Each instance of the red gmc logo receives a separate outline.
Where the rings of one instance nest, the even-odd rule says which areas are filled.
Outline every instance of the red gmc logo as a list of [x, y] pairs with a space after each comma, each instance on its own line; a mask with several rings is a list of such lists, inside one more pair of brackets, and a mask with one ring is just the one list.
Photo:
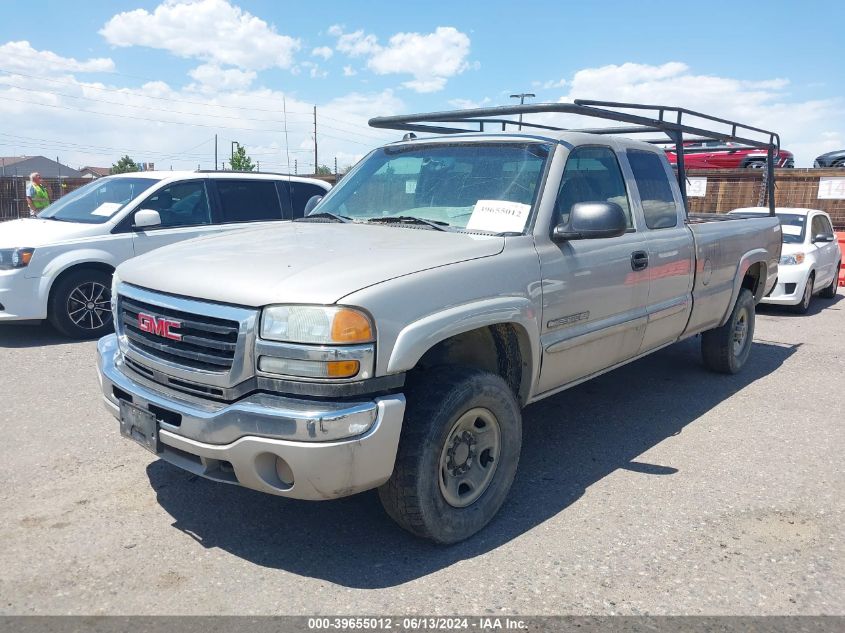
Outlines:
[[182, 341], [182, 335], [172, 330], [181, 328], [181, 322], [168, 319], [164, 317], [159, 318], [145, 313], [138, 313], [138, 325], [141, 330], [155, 335], [176, 341]]

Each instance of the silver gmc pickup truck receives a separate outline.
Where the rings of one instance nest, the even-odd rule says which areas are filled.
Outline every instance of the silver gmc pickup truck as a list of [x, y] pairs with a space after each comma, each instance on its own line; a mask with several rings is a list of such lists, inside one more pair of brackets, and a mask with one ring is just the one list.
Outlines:
[[[700, 334], [704, 365], [720, 373], [739, 372], [752, 350], [756, 304], [775, 284], [781, 241], [780, 225], [774, 217], [687, 216], [683, 172], [683, 132], [706, 138], [708, 131], [680, 125], [682, 110], [653, 119], [579, 102], [548, 105], [548, 111], [616, 119], [665, 135], [678, 145], [680, 183], [658, 143], [623, 139], [618, 130], [571, 131], [501, 119], [506, 114], [543, 112], [534, 105], [374, 119], [371, 125], [436, 134], [422, 139], [412, 135], [371, 152], [301, 221], [176, 244], [124, 263], [116, 271], [111, 297], [116, 333], [99, 340], [99, 374], [105, 406], [119, 421], [120, 432], [174, 465], [213, 480], [298, 499], [324, 500], [377, 488], [387, 513], [409, 532], [446, 544], [472, 536], [493, 518], [509, 492], [521, 453], [521, 408], [683, 339]], [[710, 137], [746, 142], [734, 129]]]

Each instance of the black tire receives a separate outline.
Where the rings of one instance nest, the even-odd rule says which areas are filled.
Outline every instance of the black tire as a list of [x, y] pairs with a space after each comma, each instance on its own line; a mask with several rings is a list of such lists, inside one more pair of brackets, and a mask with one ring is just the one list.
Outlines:
[[[750, 290], [742, 288], [732, 312], [727, 322], [723, 326], [703, 332], [701, 342], [701, 348], [704, 364], [712, 371], [728, 374], [734, 374], [740, 371], [747, 360], [752, 346], [755, 323], [755, 306], [753, 296]], [[741, 342], [736, 339], [743, 332]]]
[[66, 336], [75, 339], [89, 339], [101, 337], [113, 331], [113, 323], [110, 305], [112, 275], [103, 271], [92, 269], [80, 269], [68, 273], [57, 282], [52, 289], [48, 309], [48, 318], [53, 327]]
[[832, 282], [820, 292], [820, 296], [827, 299], [831, 299], [836, 297], [838, 288], [839, 280], [839, 273], [841, 262], [838, 262], [835, 268], [834, 275]]
[[815, 277], [814, 273], [811, 273], [805, 286], [805, 290], [801, 300], [797, 305], [791, 307], [795, 313], [802, 314], [806, 314], [812, 301], [814, 289], [814, 281]]
[[[378, 491], [381, 502], [389, 516], [402, 527], [415, 535], [443, 544], [456, 543], [469, 537], [485, 527], [498, 511], [510, 490], [518, 465], [522, 440], [522, 424], [519, 404], [506, 382], [499, 376], [472, 368], [447, 366], [434, 368], [412, 378], [407, 390], [408, 402], [393, 475]], [[455, 436], [454, 432], [458, 425], [476, 411], [483, 411], [494, 416], [499, 438], [498, 453], [483, 466], [485, 452], [473, 457], [472, 444], [468, 444], [469, 457], [455, 468], [466, 466], [468, 471], [475, 467], [477, 473], [495, 464], [495, 469], [475, 499], [460, 508], [447, 501], [449, 470], [443, 467], [444, 458], [453, 464], [461, 435]], [[449, 439], [455, 440], [447, 447]]]

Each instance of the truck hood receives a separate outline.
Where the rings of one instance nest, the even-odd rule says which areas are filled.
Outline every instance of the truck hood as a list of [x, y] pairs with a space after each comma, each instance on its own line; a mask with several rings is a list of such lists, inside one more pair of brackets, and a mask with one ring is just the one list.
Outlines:
[[333, 304], [350, 293], [387, 280], [425, 270], [500, 253], [505, 245], [502, 237], [457, 233], [393, 226], [294, 222], [193, 240], [162, 248], [122, 264], [116, 271], [121, 281], [165, 293], [232, 304], [256, 307], [277, 303]]
[[103, 225], [59, 221], [34, 218], [26, 218], [0, 223], [0, 248], [29, 247], [35, 248], [52, 244], [61, 243], [76, 239], [102, 234], [105, 230]]

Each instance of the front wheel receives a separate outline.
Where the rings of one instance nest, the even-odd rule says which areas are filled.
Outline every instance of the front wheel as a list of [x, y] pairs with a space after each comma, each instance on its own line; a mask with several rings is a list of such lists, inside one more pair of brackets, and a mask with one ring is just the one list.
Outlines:
[[836, 297], [839, 281], [839, 273], [841, 262], [837, 262], [835, 267], [833, 279], [832, 279], [831, 283], [820, 292], [820, 296], [824, 298], [831, 299]]
[[68, 274], [56, 283], [51, 293], [48, 315], [49, 322], [60, 332], [66, 336], [77, 339], [99, 338], [109, 333], [113, 327], [111, 308], [111, 275], [106, 272], [92, 269], [82, 269]]
[[735, 374], [743, 367], [749, 356], [752, 344], [755, 324], [755, 306], [753, 296], [750, 290], [742, 288], [727, 323], [722, 326], [702, 333], [701, 346], [702, 354], [705, 365], [713, 371], [729, 374]]
[[465, 367], [438, 367], [415, 378], [407, 389], [408, 404], [393, 475], [379, 490], [380, 500], [388, 515], [402, 527], [415, 535], [445, 544], [461, 541], [481, 530], [496, 514], [510, 490], [518, 464], [521, 448], [521, 412], [515, 396], [505, 381], [495, 374]]
[[805, 285], [804, 293], [803, 293], [801, 301], [797, 304], [793, 306], [793, 311], [799, 314], [805, 314], [809, 309], [812, 300], [814, 289], [814, 274], [811, 273]]

